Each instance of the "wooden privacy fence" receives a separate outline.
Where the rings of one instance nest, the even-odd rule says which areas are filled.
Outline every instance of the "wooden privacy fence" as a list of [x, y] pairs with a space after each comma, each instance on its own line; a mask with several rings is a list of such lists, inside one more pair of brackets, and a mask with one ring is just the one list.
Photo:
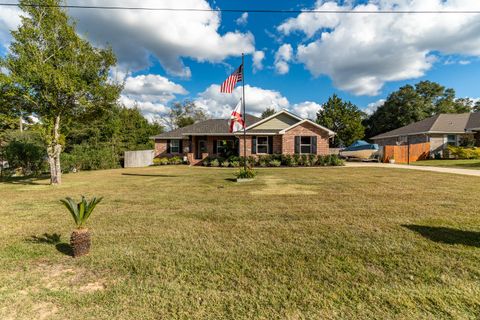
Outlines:
[[141, 151], [125, 151], [124, 166], [125, 168], [146, 167], [147, 167], [153, 164], [154, 154], [154, 150], [143, 150]]
[[383, 162], [389, 162], [390, 159], [395, 159], [395, 163], [406, 163], [413, 162], [421, 160], [425, 160], [429, 158], [430, 152], [430, 143], [429, 142], [425, 143], [398, 145], [390, 145], [384, 146], [383, 158]]

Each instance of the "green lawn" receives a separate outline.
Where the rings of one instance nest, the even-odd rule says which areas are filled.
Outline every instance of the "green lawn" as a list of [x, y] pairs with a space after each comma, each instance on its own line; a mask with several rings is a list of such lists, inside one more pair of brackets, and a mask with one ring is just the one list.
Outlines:
[[476, 169], [480, 169], [480, 160], [452, 160], [449, 159], [445, 160], [429, 160], [419, 161], [411, 164], [413, 165], [424, 166], [449, 167], [453, 168]]
[[[0, 184], [0, 319], [373, 319], [464, 319], [480, 318], [480, 178], [384, 168], [323, 168], [261, 169], [255, 182], [238, 184], [231, 181], [233, 169], [173, 167], [151, 168], [89, 172], [65, 175], [62, 187], [49, 187], [44, 180]], [[105, 196], [90, 221], [94, 241], [91, 255], [76, 260], [68, 256], [68, 239], [74, 222], [58, 201], [62, 197], [81, 194]]]

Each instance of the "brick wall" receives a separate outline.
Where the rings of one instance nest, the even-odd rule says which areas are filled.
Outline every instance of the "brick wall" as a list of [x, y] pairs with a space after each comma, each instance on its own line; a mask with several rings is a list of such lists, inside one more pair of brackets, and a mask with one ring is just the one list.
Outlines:
[[[251, 151], [252, 145], [252, 136], [246, 136], [246, 155], [247, 157], [252, 155]], [[240, 156], [244, 156], [244, 140], [242, 135], [239, 140]]]
[[290, 130], [283, 135], [282, 140], [282, 154], [295, 154], [295, 136], [317, 136], [317, 154], [325, 155], [329, 155], [329, 138], [328, 133], [321, 129], [309, 123], [304, 123]]
[[282, 136], [278, 135], [277, 136], [273, 136], [273, 153], [276, 154], [281, 154], [282, 152]]
[[[168, 140], [166, 139], [161, 139], [159, 140], [155, 140], [155, 157], [168, 157], [179, 156], [183, 156], [183, 152], [177, 153], [167, 153], [168, 146], [167, 144]], [[188, 138], [187, 140], [183, 140], [183, 144], [182, 148], [184, 148], [189, 145], [189, 143]]]
[[162, 156], [166, 155], [167, 149], [167, 140], [155, 140], [155, 157]]

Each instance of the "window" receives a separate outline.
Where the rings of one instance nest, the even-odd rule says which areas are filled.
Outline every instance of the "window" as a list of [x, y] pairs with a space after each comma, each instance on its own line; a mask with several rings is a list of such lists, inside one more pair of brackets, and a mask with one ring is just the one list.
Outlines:
[[268, 154], [268, 137], [266, 136], [261, 136], [257, 137], [257, 148], [256, 153], [259, 154]]
[[216, 141], [217, 145], [217, 149], [216, 153], [219, 155], [223, 157], [227, 157], [228, 158], [230, 156], [235, 155], [236, 151], [238, 147], [234, 140], [218, 140]]
[[449, 145], [456, 146], [457, 144], [457, 136], [455, 135], [447, 135], [446, 141], [447, 145]]
[[311, 137], [307, 136], [302, 136], [300, 139], [300, 154], [308, 154], [312, 153], [312, 147], [311, 149], [312, 144], [311, 141], [312, 141]]
[[180, 153], [180, 145], [179, 140], [171, 140], [170, 143], [170, 153]]
[[407, 144], [408, 142], [408, 136], [399, 136], [398, 138], [398, 142], [401, 144]]

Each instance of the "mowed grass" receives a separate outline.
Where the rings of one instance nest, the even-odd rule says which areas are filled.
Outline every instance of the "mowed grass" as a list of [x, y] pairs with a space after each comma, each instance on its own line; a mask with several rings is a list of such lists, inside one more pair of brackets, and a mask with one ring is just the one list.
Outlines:
[[[474, 177], [381, 168], [323, 168], [261, 169], [255, 182], [239, 184], [231, 181], [234, 171], [229, 169], [193, 168], [181, 166], [87, 172], [65, 175], [63, 186], [50, 187], [45, 180], [0, 184], [0, 319], [416, 319], [420, 318], [475, 319], [480, 317], [480, 179]], [[94, 235], [91, 255], [77, 259], [68, 256], [68, 243], [73, 224], [69, 215], [58, 201], [63, 196], [104, 196], [105, 200], [92, 215], [89, 226]]]
[[419, 161], [412, 163], [412, 165], [425, 166], [447, 167], [456, 168], [471, 169], [475, 169], [480, 170], [480, 160], [459, 160], [449, 159], [446, 159], [442, 160], [429, 160]]

